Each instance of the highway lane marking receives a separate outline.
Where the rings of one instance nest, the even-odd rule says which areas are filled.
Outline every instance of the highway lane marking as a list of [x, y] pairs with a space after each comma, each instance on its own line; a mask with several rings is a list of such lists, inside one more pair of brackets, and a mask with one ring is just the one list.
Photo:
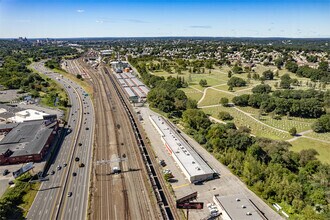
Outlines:
[[174, 189], [177, 189], [190, 185], [190, 183], [185, 183], [187, 184], [183, 184], [178, 186], [171, 187]]

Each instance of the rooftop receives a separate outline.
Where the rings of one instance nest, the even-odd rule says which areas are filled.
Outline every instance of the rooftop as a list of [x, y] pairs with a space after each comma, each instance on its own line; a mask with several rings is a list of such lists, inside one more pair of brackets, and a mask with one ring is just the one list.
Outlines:
[[10, 156], [17, 156], [34, 154], [38, 154], [42, 149], [46, 143], [49, 137], [53, 130], [53, 127], [46, 127], [44, 124], [44, 120], [39, 120], [35, 121], [30, 121], [19, 124], [10, 131], [0, 142], [0, 154], [4, 153], [9, 149], [14, 153]]
[[184, 168], [190, 176], [194, 176], [206, 174], [213, 174], [214, 172], [209, 166], [196, 152], [190, 145], [178, 135], [176, 133], [162, 117], [154, 115], [151, 115], [150, 117], [158, 127], [158, 131], [162, 133], [162, 137], [166, 142], [168, 146], [172, 151], [175, 157], [176, 156], [183, 166]]
[[19, 112], [17, 112], [14, 114], [16, 115], [8, 119], [14, 122], [20, 123], [21, 122], [35, 120], [39, 120], [43, 119], [43, 116], [48, 115], [48, 114], [38, 111], [30, 109], [26, 109], [28, 110], [24, 110]]
[[215, 195], [214, 197], [217, 203], [220, 203], [222, 209], [226, 211], [230, 218], [234, 220], [236, 219], [243, 220], [263, 220], [263, 218], [253, 204], [243, 195], [239, 195], [223, 196]]

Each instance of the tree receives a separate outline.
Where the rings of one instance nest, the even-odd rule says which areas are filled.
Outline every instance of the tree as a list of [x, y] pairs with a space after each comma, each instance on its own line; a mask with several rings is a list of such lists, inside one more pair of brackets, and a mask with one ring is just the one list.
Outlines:
[[294, 127], [292, 127], [289, 131], [290, 135], [292, 136], [296, 136], [297, 132], [296, 128]]
[[250, 95], [246, 94], [242, 94], [244, 95], [234, 97], [232, 100], [235, 105], [242, 106], [247, 106], [249, 102]]
[[290, 78], [289, 74], [283, 74], [285, 75], [281, 76], [280, 87], [284, 89], [289, 89], [291, 84], [291, 76]]
[[320, 133], [329, 132], [330, 130], [330, 114], [324, 114], [326, 115], [322, 115], [312, 126], [313, 131], [318, 132], [316, 133]]
[[187, 109], [187, 110], [183, 112], [182, 119], [185, 124], [190, 128], [197, 130], [204, 129], [208, 128], [211, 123], [209, 119], [206, 114], [202, 111], [198, 109]]
[[228, 78], [231, 78], [232, 76], [232, 71], [230, 69], [228, 72]]
[[283, 65], [283, 58], [277, 58], [274, 62], [278, 69], [282, 69], [281, 68]]
[[243, 70], [241, 66], [238, 66], [237, 64], [232, 68], [232, 72], [236, 74], [239, 74], [243, 72]]
[[197, 109], [198, 106], [197, 101], [189, 98], [188, 99], [186, 103], [186, 109]]
[[300, 166], [305, 167], [308, 162], [313, 160], [317, 160], [316, 155], [319, 155], [317, 151], [314, 149], [304, 149], [299, 152], [300, 160], [299, 159]]
[[252, 89], [252, 92], [254, 93], [258, 93], [262, 94], [260, 93], [265, 93], [267, 94], [271, 92], [271, 87], [269, 85], [265, 84], [262, 84], [258, 85]]
[[273, 71], [269, 70], [267, 70], [263, 72], [263, 78], [266, 80], [273, 80], [274, 76], [274, 75]]
[[329, 66], [328, 62], [324, 61], [323, 61], [319, 62], [319, 64], [318, 69], [322, 71], [328, 71], [329, 70]]
[[207, 80], [205, 79], [201, 79], [199, 83], [200, 86], [205, 87], [207, 86]]
[[220, 100], [220, 104], [225, 107], [228, 107], [229, 99], [225, 97], [222, 97]]
[[218, 117], [222, 120], [232, 120], [233, 118], [228, 112], [222, 111], [220, 113], [219, 111]]
[[293, 73], [296, 73], [298, 69], [298, 65], [294, 62], [291, 61], [286, 63], [285, 68], [289, 71]]
[[246, 85], [246, 81], [241, 78], [237, 77], [232, 77], [228, 80], [227, 84], [228, 86], [237, 87], [241, 87]]

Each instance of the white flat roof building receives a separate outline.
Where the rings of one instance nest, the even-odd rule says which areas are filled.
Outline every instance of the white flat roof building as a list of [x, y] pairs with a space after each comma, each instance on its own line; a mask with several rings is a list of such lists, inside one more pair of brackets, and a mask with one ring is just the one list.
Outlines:
[[129, 79], [125, 79], [125, 83], [126, 82], [128, 86], [133, 87], [136, 85]]
[[134, 85], [140, 86], [144, 86], [144, 85], [140, 80], [135, 77], [131, 78], [131, 80], [136, 84]]
[[128, 96], [129, 97], [136, 97], [136, 95], [132, 90], [132, 89], [128, 87], [124, 87], [124, 89], [126, 93]]
[[220, 208], [221, 218], [221, 219], [226, 220], [237, 220], [235, 219], [244, 220], [264, 220], [267, 218], [264, 218], [259, 210], [253, 204], [250, 200], [243, 195], [239, 194], [239, 195], [224, 196], [214, 195], [213, 200], [218, 207]]
[[20, 123], [26, 121], [38, 120], [42, 120], [44, 115], [50, 115], [39, 111], [38, 111], [30, 109], [26, 109], [28, 110], [25, 110], [15, 113], [15, 116], [7, 119], [10, 121], [14, 123]]
[[140, 89], [147, 95], [149, 91], [149, 90], [146, 86], [142, 85], [144, 86], [139, 86]]
[[118, 79], [118, 80], [121, 85], [121, 86], [126, 87], [128, 86], [125, 81], [124, 79]]
[[174, 129], [172, 129], [168, 123], [163, 117], [154, 115], [150, 115], [149, 117], [152, 123], [161, 136], [161, 138], [167, 150], [179, 166], [185, 175], [188, 180], [192, 183], [198, 181], [202, 181], [206, 180], [213, 179], [215, 172], [187, 142], [180, 137], [182, 136], [178, 134]]
[[117, 79], [121, 79], [122, 78], [120, 74], [115, 74], [115, 75]]
[[134, 92], [134, 93], [138, 95], [139, 98], [145, 99], [146, 97], [146, 96], [139, 88], [134, 86], [135, 87], [131, 87], [131, 88]]

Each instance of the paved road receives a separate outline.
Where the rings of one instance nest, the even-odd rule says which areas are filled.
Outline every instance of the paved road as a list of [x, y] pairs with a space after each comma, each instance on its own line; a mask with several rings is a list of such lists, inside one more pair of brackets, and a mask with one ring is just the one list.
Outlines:
[[[26, 219], [86, 219], [88, 200], [88, 193], [92, 153], [92, 148], [94, 124], [94, 112], [92, 102], [89, 96], [85, 97], [83, 89], [77, 84], [66, 78], [62, 78], [59, 74], [55, 73], [44, 67], [43, 62], [32, 64], [33, 68], [60, 83], [67, 92], [72, 106], [69, 113], [67, 129], [71, 130], [67, 134], [54, 162], [50, 167], [49, 172], [55, 170], [55, 175], [49, 175], [50, 180], [42, 184], [33, 204], [30, 209]], [[86, 166], [80, 169], [78, 165], [81, 161]], [[79, 157], [80, 161], [75, 163], [74, 157]], [[56, 166], [61, 165], [62, 169], [57, 171]], [[67, 193], [72, 191], [72, 196], [68, 198]], [[67, 168], [62, 165], [67, 162]], [[76, 176], [71, 175], [76, 172]]]

